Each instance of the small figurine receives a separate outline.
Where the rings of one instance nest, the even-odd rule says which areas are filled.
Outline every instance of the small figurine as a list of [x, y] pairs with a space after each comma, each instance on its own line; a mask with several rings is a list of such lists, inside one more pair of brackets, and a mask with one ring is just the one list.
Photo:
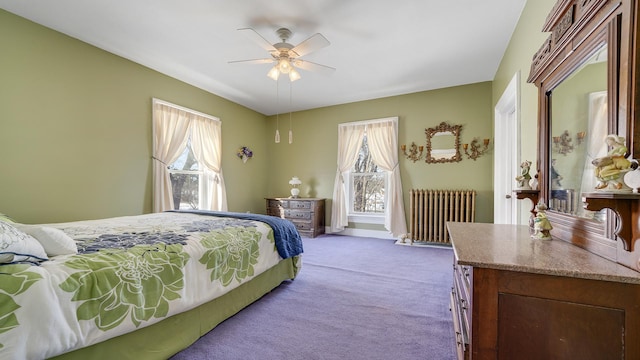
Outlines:
[[531, 176], [529, 173], [531, 165], [531, 161], [525, 160], [527, 161], [522, 162], [520, 166], [521, 168], [521, 175], [516, 177], [515, 179], [518, 183], [518, 188], [521, 189], [526, 190], [530, 190], [531, 188], [530, 184]]
[[551, 240], [551, 236], [550, 232], [553, 228], [551, 224], [546, 215], [546, 210], [547, 208], [545, 204], [540, 201], [536, 206], [536, 216], [534, 219], [534, 232], [531, 236], [532, 238], [542, 240]]
[[611, 148], [606, 156], [594, 159], [592, 163], [595, 167], [595, 176], [598, 180], [595, 190], [607, 191], [611, 190], [616, 191], [623, 191], [628, 190], [621, 178], [623, 174], [629, 171], [631, 167], [631, 162], [625, 156], [628, 150], [624, 142], [626, 138], [611, 134], [606, 136], [605, 141]]

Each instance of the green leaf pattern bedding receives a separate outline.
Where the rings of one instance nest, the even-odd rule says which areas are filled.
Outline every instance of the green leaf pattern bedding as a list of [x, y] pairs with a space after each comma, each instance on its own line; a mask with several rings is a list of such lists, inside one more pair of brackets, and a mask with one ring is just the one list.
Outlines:
[[275, 248], [273, 233], [270, 227], [262, 222], [182, 213], [157, 213], [146, 215], [48, 225], [62, 230], [77, 242], [80, 254], [53, 257], [39, 266], [21, 264], [0, 266], [0, 358], [46, 358], [89, 345], [150, 325], [168, 316], [191, 309], [222, 295], [277, 264], [281, 259]]

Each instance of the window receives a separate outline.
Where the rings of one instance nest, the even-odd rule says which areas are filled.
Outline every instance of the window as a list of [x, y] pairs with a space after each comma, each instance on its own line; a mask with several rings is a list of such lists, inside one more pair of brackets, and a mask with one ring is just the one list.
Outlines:
[[201, 200], [206, 197], [200, 195], [204, 192], [203, 179], [203, 172], [194, 155], [191, 146], [191, 142], [189, 138], [187, 146], [177, 160], [172, 164], [168, 166], [171, 182], [172, 194], [174, 206], [174, 210], [203, 209]]
[[350, 220], [361, 222], [378, 223], [383, 223], [385, 211], [387, 180], [387, 172], [383, 170], [373, 162], [369, 149], [366, 134], [365, 135], [359, 152], [359, 156], [350, 172], [349, 179], [349, 214]]
[[157, 99], [153, 99], [153, 212], [181, 209], [193, 209], [227, 211], [226, 194], [221, 166], [221, 123], [218, 118]]
[[345, 230], [350, 222], [381, 224], [394, 236], [400, 236], [407, 233], [406, 222], [402, 197], [402, 186], [397, 153], [398, 117], [387, 118], [338, 124], [338, 161], [331, 215], [331, 232], [339, 232]]

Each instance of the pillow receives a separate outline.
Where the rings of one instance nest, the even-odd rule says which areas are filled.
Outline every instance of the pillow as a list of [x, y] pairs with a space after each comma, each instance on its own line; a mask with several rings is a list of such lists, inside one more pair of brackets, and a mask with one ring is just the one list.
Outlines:
[[37, 225], [11, 224], [19, 230], [35, 238], [44, 249], [48, 256], [53, 256], [71, 254], [77, 254], [78, 251], [76, 242], [63, 231], [56, 228]]
[[33, 237], [15, 228], [9, 223], [0, 220], [0, 263], [25, 262], [38, 262], [48, 260], [48, 258], [44, 249], [40, 243]]

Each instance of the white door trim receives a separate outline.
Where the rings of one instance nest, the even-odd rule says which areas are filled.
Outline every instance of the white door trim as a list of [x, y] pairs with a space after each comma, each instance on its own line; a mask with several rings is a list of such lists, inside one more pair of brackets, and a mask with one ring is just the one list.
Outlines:
[[517, 175], [518, 161], [521, 155], [520, 144], [520, 71], [516, 72], [495, 106], [494, 125], [495, 132], [494, 179], [494, 223], [517, 224], [520, 217], [519, 211], [513, 190], [515, 179]]

